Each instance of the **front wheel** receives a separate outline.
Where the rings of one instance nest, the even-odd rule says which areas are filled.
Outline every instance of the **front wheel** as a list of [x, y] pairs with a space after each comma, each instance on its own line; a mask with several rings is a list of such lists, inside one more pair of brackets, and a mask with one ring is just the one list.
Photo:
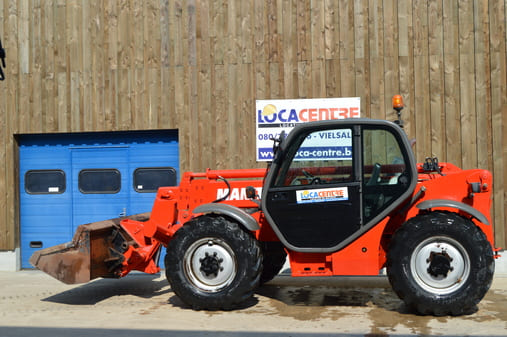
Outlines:
[[167, 247], [167, 254], [165, 258], [166, 276], [174, 292], [181, 300], [195, 309], [206, 309], [210, 310], [231, 309], [252, 296], [254, 291], [258, 285], [262, 268], [262, 256], [258, 242], [251, 234], [245, 231], [236, 223], [230, 221], [223, 217], [201, 216], [184, 225], [176, 234]]
[[483, 232], [469, 220], [453, 213], [435, 212], [414, 217], [409, 220], [396, 232], [389, 249], [387, 260], [387, 273], [393, 289], [406, 304], [421, 314], [446, 315], [459, 315], [473, 312], [479, 302], [490, 288], [494, 271], [494, 261], [491, 246]]

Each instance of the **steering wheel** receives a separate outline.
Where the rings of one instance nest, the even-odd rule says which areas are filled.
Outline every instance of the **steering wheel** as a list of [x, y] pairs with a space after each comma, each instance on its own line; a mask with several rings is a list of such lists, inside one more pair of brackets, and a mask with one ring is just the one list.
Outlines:
[[320, 177], [316, 177], [311, 174], [305, 170], [303, 169], [302, 168], [302, 172], [306, 178], [310, 180], [310, 183], [311, 185], [315, 184], [319, 184], [321, 183], [321, 179]]

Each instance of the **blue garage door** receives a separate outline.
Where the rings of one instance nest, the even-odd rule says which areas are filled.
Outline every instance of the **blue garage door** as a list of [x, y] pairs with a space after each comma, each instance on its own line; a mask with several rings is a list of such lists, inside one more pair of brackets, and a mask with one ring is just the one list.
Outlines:
[[76, 228], [81, 224], [150, 211], [158, 187], [176, 185], [179, 174], [179, 163], [177, 131], [171, 130], [158, 131], [74, 134], [56, 135], [24, 135], [19, 137], [20, 191], [21, 262], [22, 268], [32, 268], [28, 261], [33, 252], [39, 249], [70, 241]]

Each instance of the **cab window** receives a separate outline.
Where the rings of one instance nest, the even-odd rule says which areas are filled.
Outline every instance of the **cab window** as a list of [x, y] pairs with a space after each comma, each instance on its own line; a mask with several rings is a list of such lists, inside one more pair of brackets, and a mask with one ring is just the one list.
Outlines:
[[352, 167], [353, 161], [352, 130], [348, 128], [343, 129], [334, 129], [314, 131], [310, 133], [302, 135], [298, 141], [294, 142], [293, 146], [288, 149], [288, 158], [282, 166], [275, 181], [275, 186], [311, 185], [314, 184], [333, 184], [354, 181], [354, 176]]
[[371, 219], [378, 214], [406, 191], [410, 183], [409, 171], [407, 167], [408, 160], [399, 145], [399, 141], [391, 131], [382, 129], [364, 129], [362, 137], [363, 143], [363, 175], [362, 179], [363, 183], [363, 213], [366, 220]]

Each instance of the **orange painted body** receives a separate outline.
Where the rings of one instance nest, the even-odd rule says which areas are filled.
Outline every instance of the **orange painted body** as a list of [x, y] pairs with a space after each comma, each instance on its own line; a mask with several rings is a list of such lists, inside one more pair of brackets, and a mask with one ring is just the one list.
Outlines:
[[[422, 165], [418, 164], [419, 177], [417, 186], [412, 196], [370, 230], [341, 250], [330, 253], [301, 253], [287, 250], [293, 276], [369, 275], [377, 275], [386, 264], [386, 255], [392, 235], [406, 221], [424, 211], [417, 208], [417, 204], [425, 200], [444, 199], [467, 204], [479, 211], [487, 218], [489, 224], [483, 223], [474, 218], [471, 219], [485, 234], [494, 250], [493, 228], [490, 215], [492, 184], [492, 176], [487, 170], [463, 170], [451, 164], [440, 163], [442, 175], [437, 173], [424, 173]], [[253, 232], [257, 239], [263, 241], [278, 241], [277, 237], [256, 203], [247, 198], [245, 189], [248, 185], [256, 188], [258, 196], [262, 194], [263, 179], [266, 173], [266, 169], [247, 169], [243, 170], [223, 170], [219, 171], [209, 170], [204, 173], [184, 173], [179, 186], [159, 188], [149, 221], [143, 222], [124, 220], [120, 224], [136, 241], [135, 249], [132, 245], [125, 254], [121, 276], [125, 275], [132, 270], [138, 270], [149, 273], [159, 272], [159, 267], [155, 265], [153, 257], [160, 245], [166, 246], [180, 227], [194, 217], [201, 215], [192, 212], [197, 206], [212, 202], [225, 196], [229, 188], [221, 178], [226, 178], [230, 185], [230, 193], [227, 199], [221, 202], [247, 210], [259, 223], [260, 229]], [[438, 208], [444, 211], [455, 212], [468, 218], [472, 216], [456, 209]], [[480, 193], [472, 193], [470, 183], [480, 183]]]

